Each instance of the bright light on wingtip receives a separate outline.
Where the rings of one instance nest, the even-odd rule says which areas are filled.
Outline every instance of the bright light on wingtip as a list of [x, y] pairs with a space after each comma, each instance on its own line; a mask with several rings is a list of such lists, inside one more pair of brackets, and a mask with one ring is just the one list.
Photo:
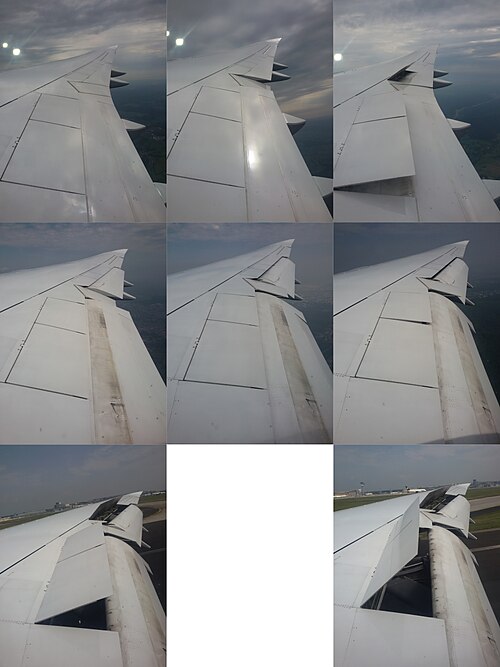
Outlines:
[[6, 42], [5, 41], [2, 45], [3, 48], [8, 48], [8, 43]]
[[334, 56], [334, 61], [339, 62], [343, 60], [343, 56], [342, 53], [335, 53]]
[[14, 48], [12, 51], [13, 55], [16, 56], [20, 55], [21, 51], [19, 48]]
[[175, 46], [182, 46], [184, 43], [184, 39], [182, 38], [176, 38], [175, 44], [177, 45]]
[[168, 30], [166, 30], [166, 35], [167, 37], [170, 36], [170, 31]]

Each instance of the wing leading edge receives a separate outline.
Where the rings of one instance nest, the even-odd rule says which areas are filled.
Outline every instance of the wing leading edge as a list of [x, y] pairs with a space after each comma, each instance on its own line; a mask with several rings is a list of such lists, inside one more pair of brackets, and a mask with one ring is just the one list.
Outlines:
[[116, 51], [115, 47], [93, 51], [84, 55], [30, 68], [7, 71], [0, 74], [0, 125], [2, 129], [0, 140], [0, 222], [165, 222], [164, 203], [136, 151], [127, 131], [141, 127], [120, 118], [113, 103], [109, 88], [126, 84], [111, 67]]
[[417, 255], [336, 275], [334, 288], [335, 384], [335, 442], [357, 444], [389, 443], [398, 444], [421, 443], [498, 443], [500, 439], [500, 409], [474, 341], [472, 324], [455, 302], [470, 303], [466, 296], [468, 268], [463, 259], [467, 243], [459, 242]]
[[331, 442], [332, 375], [302, 314], [289, 303], [295, 299], [295, 266], [289, 257], [293, 241], [284, 241], [248, 254], [171, 276], [168, 282], [167, 356], [168, 386], [168, 442], [240, 442], [257, 443], [284, 442]]
[[330, 222], [331, 217], [316, 183], [310, 173], [291, 135], [305, 122], [300, 119], [285, 116], [280, 110], [269, 83], [289, 78], [281, 72], [284, 67], [273, 60], [280, 39], [271, 39], [212, 56], [168, 61], [168, 131], [167, 136], [168, 218], [172, 222]]
[[334, 120], [335, 124], [334, 193], [335, 219], [339, 222], [387, 221], [459, 222], [464, 221], [491, 222], [500, 221], [500, 212], [491, 193], [495, 188], [481, 180], [455, 135], [467, 128], [467, 124], [445, 118], [434, 96], [434, 89], [451, 84], [440, 77], [447, 73], [435, 69], [436, 48], [420, 50], [398, 59], [334, 75]]
[[0, 275], [0, 412], [2, 423], [0, 441], [9, 444], [161, 444], [165, 442], [165, 386], [128, 312], [117, 307], [117, 301], [132, 298], [124, 290], [126, 282], [121, 268], [126, 250], [117, 250], [81, 260], [53, 266]]

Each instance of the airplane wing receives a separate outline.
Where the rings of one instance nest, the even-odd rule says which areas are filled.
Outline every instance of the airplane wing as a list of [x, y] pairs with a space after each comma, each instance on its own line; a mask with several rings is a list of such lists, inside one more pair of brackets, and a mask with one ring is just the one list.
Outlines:
[[167, 67], [167, 124], [168, 219], [172, 222], [331, 222], [331, 216], [291, 134], [302, 126], [306, 121], [282, 114], [269, 83], [289, 78], [280, 71], [286, 67], [274, 61], [279, 39], [272, 39], [211, 56], [169, 61]]
[[165, 444], [165, 386], [128, 312], [117, 307], [116, 300], [131, 298], [124, 290], [124, 272], [121, 268], [127, 250], [117, 250], [69, 263], [0, 275], [0, 444]]
[[295, 265], [289, 258], [293, 241], [288, 240], [268, 246], [257, 251], [192, 270], [169, 276], [167, 306], [168, 439], [170, 443], [314, 443], [332, 442], [332, 374], [301, 312], [289, 304], [295, 299]]
[[468, 268], [463, 259], [467, 242], [459, 242], [401, 259], [337, 274], [334, 281], [335, 399], [335, 443], [367, 444], [454, 443], [500, 443], [500, 409], [474, 341], [472, 324], [455, 302], [467, 303]]
[[[462, 540], [454, 534], [455, 526], [441, 522], [443, 516], [456, 514], [456, 502], [471, 509], [463, 495], [442, 488], [430, 492], [408, 495], [334, 513], [335, 639], [335, 665], [339, 667], [357, 667], [364, 664], [383, 665], [389, 667], [418, 667], [425, 664], [435, 667], [492, 667], [500, 663], [500, 629], [477, 572], [475, 558]], [[419, 526], [422, 535], [428, 539], [419, 541]]]
[[140, 125], [121, 119], [113, 104], [109, 88], [127, 84], [119, 78], [109, 78], [123, 74], [112, 69], [116, 46], [75, 57], [25, 69], [16, 69], [0, 73], [0, 222], [165, 222], [165, 205], [136, 151], [126, 130], [141, 129]]
[[434, 89], [450, 84], [441, 77], [447, 73], [434, 69], [436, 47], [417, 51], [398, 59], [334, 75], [334, 114], [335, 136], [334, 179], [334, 217], [337, 222], [404, 222], [421, 221], [425, 222], [500, 221], [500, 213], [492, 196], [498, 196], [498, 189], [481, 180], [455, 135], [467, 128], [468, 124], [445, 118], [434, 96]]
[[[165, 663], [165, 616], [149, 575], [150, 567], [130, 544], [136, 542], [141, 545], [142, 513], [135, 503], [124, 505], [116, 498], [109, 501], [92, 504], [27, 523], [0, 530], [0, 638], [2, 664], [11, 667], [38, 667], [72, 665], [76, 667], [162, 667]], [[139, 541], [125, 530], [118, 532], [113, 526], [119, 522], [127, 523], [126, 514], [135, 516]]]

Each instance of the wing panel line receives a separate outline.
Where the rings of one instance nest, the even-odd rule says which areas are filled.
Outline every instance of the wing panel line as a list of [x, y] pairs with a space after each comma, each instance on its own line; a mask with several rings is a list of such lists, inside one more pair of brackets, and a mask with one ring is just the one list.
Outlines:
[[338, 312], [334, 313], [334, 317], [335, 317], [364, 301], [370, 298], [376, 294], [383, 291], [407, 277], [424, 268], [429, 264], [431, 264], [453, 251], [453, 249], [449, 249], [442, 254], [432, 259], [428, 262], [422, 265], [399, 277], [395, 280], [381, 288], [370, 294], [347, 306]]

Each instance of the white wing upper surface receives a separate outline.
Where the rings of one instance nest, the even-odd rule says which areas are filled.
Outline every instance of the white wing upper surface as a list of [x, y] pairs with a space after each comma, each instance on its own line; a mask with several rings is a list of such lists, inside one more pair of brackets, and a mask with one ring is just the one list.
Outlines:
[[[122, 120], [115, 109], [110, 91], [111, 66], [117, 47], [93, 51], [84, 55], [30, 68], [6, 71], [0, 74], [0, 222], [165, 222], [165, 209], [163, 201], [138, 155], [126, 129], [126, 121]], [[111, 78], [111, 85], [120, 85], [119, 81]]]
[[295, 266], [289, 258], [292, 241], [284, 241], [241, 256], [170, 276], [168, 281], [167, 356], [168, 390], [168, 442], [263, 443], [332, 442], [332, 375], [301, 312], [291, 306], [288, 300], [295, 298]]
[[466, 302], [468, 268], [463, 259], [467, 242], [460, 242], [401, 259], [336, 275], [334, 283], [335, 391], [335, 442], [356, 444], [449, 442], [460, 443], [498, 443], [500, 439], [500, 408], [475, 345], [472, 324], [453, 301]]
[[72, 665], [76, 667], [161, 667], [165, 660], [165, 616], [148, 573], [149, 566], [129, 544], [135, 541], [126, 531], [117, 532], [115, 525], [123, 522], [125, 513], [136, 512], [139, 543], [142, 532], [142, 514], [135, 504], [123, 505], [117, 499], [82, 507], [35, 521], [0, 530], [0, 629], [1, 663], [10, 667], [38, 667]]
[[334, 180], [334, 217], [337, 222], [381, 221], [390, 222], [421, 221], [425, 222], [500, 221], [500, 213], [486, 185], [480, 178], [454, 134], [466, 128], [467, 124], [446, 119], [436, 101], [433, 89], [448, 84], [434, 68], [436, 52], [436, 48], [420, 50], [398, 59], [334, 75], [334, 113], [335, 135]]
[[[335, 553], [334, 558], [335, 592], [335, 665], [341, 667], [356, 667], [367, 663], [392, 667], [418, 667], [425, 664], [441, 667], [466, 667], [470, 665], [493, 667], [500, 662], [500, 629], [477, 572], [474, 556], [453, 531], [457, 530], [468, 535], [469, 503], [456, 489], [443, 489], [410, 495], [336, 512], [334, 516]], [[392, 582], [407, 582], [412, 569], [420, 573], [417, 585], [394, 588], [396, 597], [401, 594], [406, 606], [415, 608], [408, 614], [384, 604]], [[419, 599], [419, 584], [427, 578], [432, 597], [432, 615], [423, 615]], [[425, 575], [425, 560], [413, 560], [419, 549], [419, 530], [427, 531], [430, 568]], [[464, 507], [463, 530], [454, 524], [457, 501]], [[465, 493], [468, 485], [460, 490]]]
[[124, 272], [121, 268], [126, 250], [118, 250], [64, 264], [0, 275], [0, 442], [6, 444], [149, 444], [165, 442], [165, 386], [128, 312], [117, 307], [116, 300], [130, 298], [124, 291]]
[[273, 62], [279, 39], [272, 39], [211, 56], [168, 61], [167, 131], [168, 217], [170, 222], [330, 222], [331, 217], [319, 191], [292, 137], [287, 121], [292, 125], [300, 123], [300, 119], [284, 117], [268, 84], [286, 76], [274, 70], [283, 68]]

